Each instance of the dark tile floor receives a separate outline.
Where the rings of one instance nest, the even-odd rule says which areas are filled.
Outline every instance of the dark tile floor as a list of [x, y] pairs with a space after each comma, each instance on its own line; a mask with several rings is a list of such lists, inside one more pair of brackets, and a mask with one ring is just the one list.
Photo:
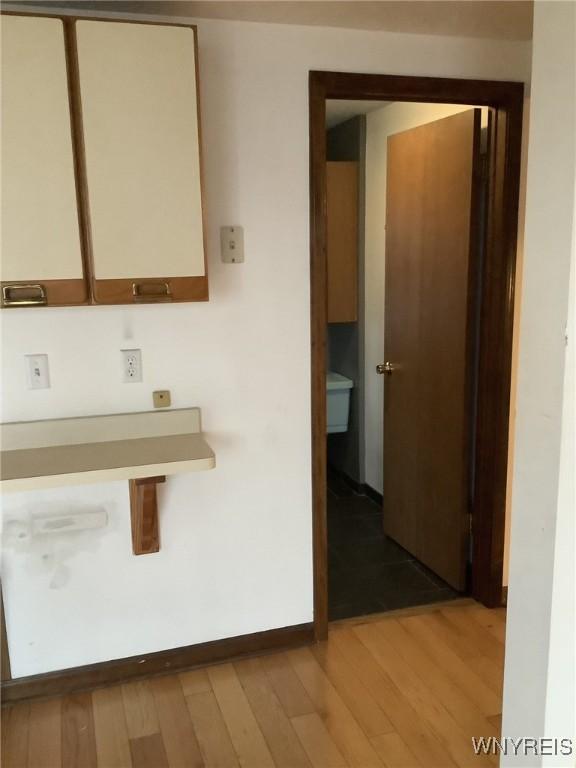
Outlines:
[[459, 594], [392, 540], [383, 534], [381, 507], [368, 497], [358, 495], [346, 484], [331, 476], [328, 493], [329, 597], [329, 618], [333, 620], [458, 598]]

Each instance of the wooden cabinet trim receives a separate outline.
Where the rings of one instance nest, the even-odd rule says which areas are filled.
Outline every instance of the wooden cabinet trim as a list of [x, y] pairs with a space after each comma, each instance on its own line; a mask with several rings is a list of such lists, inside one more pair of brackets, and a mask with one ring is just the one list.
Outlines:
[[84, 140], [79, 84], [78, 60], [74, 20], [64, 18], [64, 25], [66, 58], [68, 77], [68, 88], [75, 174], [77, 203], [80, 231], [84, 279], [86, 283], [86, 291], [87, 303], [94, 303], [93, 290], [93, 273], [92, 244], [86, 168]]
[[[93, 286], [94, 304], [115, 304], [174, 303], [192, 301], [207, 301], [209, 297], [207, 275], [197, 277], [163, 277], [142, 279], [138, 278], [124, 279], [95, 280]], [[159, 293], [158, 298], [138, 299], [135, 295], [133, 285], [154, 285], [165, 284], [169, 287], [169, 294], [165, 296]]]
[[44, 290], [46, 297], [46, 302], [36, 304], [43, 307], [58, 306], [79, 306], [89, 304], [87, 289], [87, 284], [84, 279], [68, 280], [39, 280], [29, 279], [31, 280], [7, 281], [0, 283], [1, 289], [0, 293], [2, 308], [8, 309], [22, 307], [17, 303], [13, 303], [4, 300], [4, 291], [5, 287], [23, 288], [28, 285], [40, 285]]

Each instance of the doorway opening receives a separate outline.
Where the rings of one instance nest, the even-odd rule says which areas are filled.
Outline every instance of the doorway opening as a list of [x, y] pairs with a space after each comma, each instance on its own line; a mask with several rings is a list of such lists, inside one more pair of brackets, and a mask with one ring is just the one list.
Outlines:
[[315, 632], [318, 639], [326, 637], [328, 621], [469, 595], [491, 607], [501, 604], [514, 284], [523, 85], [511, 83], [314, 72], [310, 73], [312, 353]]

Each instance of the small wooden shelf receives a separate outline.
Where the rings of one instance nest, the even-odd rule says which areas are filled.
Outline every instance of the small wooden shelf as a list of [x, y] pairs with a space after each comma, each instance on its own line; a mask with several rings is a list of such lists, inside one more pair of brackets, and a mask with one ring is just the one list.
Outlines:
[[112, 415], [43, 421], [0, 424], [2, 449], [0, 456], [0, 489], [4, 492], [18, 492], [53, 487], [122, 480], [130, 481], [130, 494], [134, 554], [143, 554], [159, 550], [159, 540], [156, 501], [156, 485], [170, 475], [212, 469], [215, 465], [215, 455], [202, 436], [199, 408]]
[[43, 447], [17, 450], [3, 450], [1, 454], [0, 486], [3, 492], [30, 490], [78, 484], [129, 480], [158, 475], [166, 475], [212, 469], [215, 464], [214, 453], [199, 434], [186, 434], [114, 441]]

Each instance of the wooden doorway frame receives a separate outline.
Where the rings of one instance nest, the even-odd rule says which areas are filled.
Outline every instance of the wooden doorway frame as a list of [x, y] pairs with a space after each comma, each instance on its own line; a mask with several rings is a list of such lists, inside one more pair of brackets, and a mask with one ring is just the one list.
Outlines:
[[314, 627], [316, 640], [326, 639], [328, 632], [328, 615], [326, 398], [327, 281], [326, 272], [326, 99], [370, 100], [464, 104], [491, 107], [489, 189], [486, 248], [482, 273], [479, 339], [478, 388], [474, 474], [472, 596], [491, 608], [501, 604], [504, 544], [516, 259], [524, 83], [475, 80], [311, 71], [309, 75], [311, 278], [312, 466], [314, 591]]

